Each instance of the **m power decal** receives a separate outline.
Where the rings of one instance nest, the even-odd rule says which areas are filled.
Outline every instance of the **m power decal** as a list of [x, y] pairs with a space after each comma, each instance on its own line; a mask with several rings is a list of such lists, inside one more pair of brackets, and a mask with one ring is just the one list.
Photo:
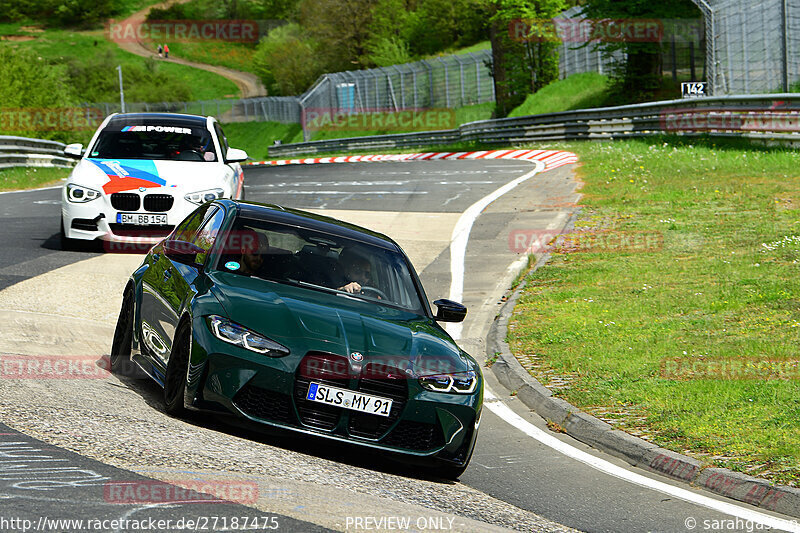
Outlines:
[[154, 126], [150, 125], [147, 126], [143, 125], [138, 125], [136, 126], [126, 126], [121, 129], [122, 132], [153, 132], [168, 133], [191, 134], [192, 132], [191, 128], [178, 127], [172, 126], [162, 126], [158, 125]]
[[159, 177], [155, 162], [150, 160], [92, 160], [91, 161], [106, 174], [109, 179], [102, 187], [106, 194], [137, 189], [141, 187], [148, 188], [165, 186], [167, 181]]

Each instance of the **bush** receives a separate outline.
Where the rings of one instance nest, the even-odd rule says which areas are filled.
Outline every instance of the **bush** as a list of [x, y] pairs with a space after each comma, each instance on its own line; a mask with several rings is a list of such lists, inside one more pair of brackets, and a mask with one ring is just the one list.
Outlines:
[[[67, 67], [67, 77], [70, 85], [82, 102], [112, 102], [119, 99], [119, 88], [117, 67], [118, 62], [113, 53], [107, 51], [87, 60], [72, 60]], [[123, 81], [126, 100], [138, 102], [161, 102], [184, 101], [191, 99], [191, 89], [186, 83], [179, 79], [168, 75], [161, 70], [161, 65], [155, 60], [151, 58], [145, 61], [144, 66], [136, 65], [127, 65], [123, 67]]]
[[303, 36], [300, 26], [296, 24], [289, 24], [274, 29], [259, 43], [254, 56], [254, 66], [270, 95], [297, 95], [305, 91], [325, 70], [319, 59], [316, 43], [310, 39]]
[[103, 21], [120, 12], [123, 6], [123, 0], [30, 0], [23, 2], [16, 0], [0, 0], [0, 21], [17, 21], [27, 19], [64, 25], [87, 27], [95, 25], [99, 22]]

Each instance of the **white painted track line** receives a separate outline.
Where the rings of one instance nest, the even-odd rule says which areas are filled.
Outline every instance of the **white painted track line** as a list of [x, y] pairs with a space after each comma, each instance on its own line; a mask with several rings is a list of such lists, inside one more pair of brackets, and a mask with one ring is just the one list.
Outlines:
[[[786, 520], [753, 510], [705, 496], [696, 491], [680, 488], [636, 473], [578, 449], [538, 428], [524, 419], [495, 396], [490, 390], [486, 389], [484, 395], [484, 405], [496, 415], [515, 428], [548, 447], [566, 456], [581, 462], [597, 470], [634, 484], [672, 496], [676, 498], [760, 525], [786, 531], [800, 533], [800, 522]], [[697, 524], [697, 530], [703, 530], [703, 524]]]
[[[536, 166], [533, 170], [506, 184], [482, 198], [463, 212], [452, 231], [450, 245], [450, 261], [451, 283], [448, 299], [461, 303], [463, 296], [463, 290], [466, 249], [471, 229], [476, 219], [487, 206], [500, 197], [535, 175], [545, 170], [545, 165], [540, 161], [530, 161]], [[447, 323], [446, 328], [447, 332], [456, 340], [460, 338], [463, 327], [462, 323]]]

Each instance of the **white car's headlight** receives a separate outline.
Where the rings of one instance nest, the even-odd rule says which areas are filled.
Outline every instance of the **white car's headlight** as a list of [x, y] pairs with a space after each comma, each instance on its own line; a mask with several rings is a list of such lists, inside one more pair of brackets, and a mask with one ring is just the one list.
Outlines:
[[216, 337], [225, 342], [236, 345], [255, 352], [273, 357], [280, 357], [288, 355], [290, 352], [288, 348], [232, 321], [217, 315], [210, 315], [209, 319], [212, 331]]
[[190, 193], [185, 195], [185, 199], [190, 202], [199, 205], [215, 200], [223, 196], [225, 190], [218, 188], [205, 190]]
[[90, 188], [73, 184], [67, 184], [67, 197], [70, 202], [77, 203], [83, 203], [91, 201], [100, 197], [101, 192]]
[[452, 393], [469, 394], [475, 391], [478, 381], [478, 377], [476, 371], [468, 371], [466, 372], [420, 377], [419, 382], [423, 388], [433, 392]]

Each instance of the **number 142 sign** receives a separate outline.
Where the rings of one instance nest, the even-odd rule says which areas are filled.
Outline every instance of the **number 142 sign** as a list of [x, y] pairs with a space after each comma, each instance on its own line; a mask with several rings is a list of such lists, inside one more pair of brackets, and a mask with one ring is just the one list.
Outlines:
[[683, 98], [688, 98], [703, 97], [707, 96], [707, 82], [682, 82], [681, 85], [682, 94]]

